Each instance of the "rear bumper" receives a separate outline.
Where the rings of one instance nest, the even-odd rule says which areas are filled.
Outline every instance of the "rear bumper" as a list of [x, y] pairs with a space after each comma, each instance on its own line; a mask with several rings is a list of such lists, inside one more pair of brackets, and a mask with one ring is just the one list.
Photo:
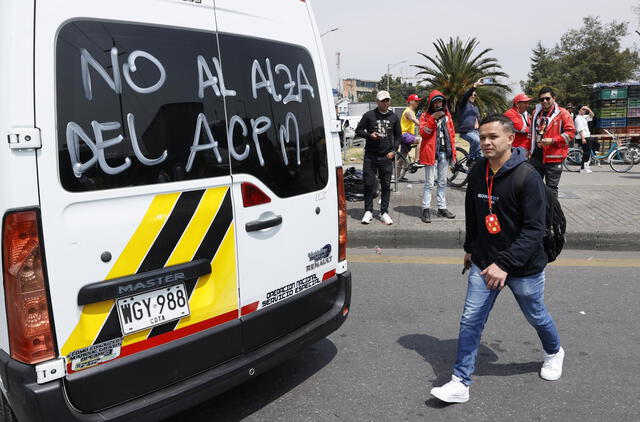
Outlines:
[[67, 399], [62, 379], [38, 386], [33, 367], [13, 360], [4, 352], [0, 350], [0, 374], [10, 402], [20, 422], [43, 421], [81, 421], [85, 422], [102, 421], [156, 421], [194, 406], [258, 375], [277, 365], [301, 349], [322, 339], [340, 327], [348, 316], [341, 314], [345, 306], [350, 306], [351, 292], [351, 273], [338, 274], [334, 282], [338, 283], [338, 294], [334, 303], [330, 310], [311, 322], [285, 335], [235, 359], [165, 388], [130, 401], [96, 413], [81, 413], [71, 407]]

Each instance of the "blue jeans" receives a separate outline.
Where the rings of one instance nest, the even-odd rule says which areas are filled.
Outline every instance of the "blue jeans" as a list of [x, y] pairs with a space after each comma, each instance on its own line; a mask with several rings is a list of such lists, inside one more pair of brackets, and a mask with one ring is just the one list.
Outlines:
[[460, 133], [460, 136], [469, 143], [470, 147], [469, 148], [469, 159], [476, 159], [479, 157], [480, 149], [480, 141], [479, 134], [478, 130], [474, 130], [466, 133]]
[[437, 195], [436, 197], [438, 209], [446, 209], [446, 204], [445, 191], [447, 180], [446, 180], [449, 161], [447, 160], [445, 152], [439, 152], [437, 159], [434, 165], [425, 165], [425, 183], [423, 193], [422, 209], [429, 209], [431, 201], [431, 193], [434, 183], [437, 183]]
[[[454, 367], [454, 375], [460, 378], [465, 385], [471, 385], [471, 376], [475, 369], [475, 364], [482, 331], [500, 290], [491, 290], [486, 287], [484, 276], [480, 275], [481, 269], [474, 264], [470, 269], [466, 299], [461, 320], [456, 361]], [[543, 348], [548, 354], [553, 354], [559, 351], [560, 345], [559, 336], [554, 321], [544, 305], [544, 289], [545, 275], [543, 271], [535, 275], [523, 277], [507, 277], [506, 284], [511, 290], [527, 321], [535, 328], [542, 343]]]

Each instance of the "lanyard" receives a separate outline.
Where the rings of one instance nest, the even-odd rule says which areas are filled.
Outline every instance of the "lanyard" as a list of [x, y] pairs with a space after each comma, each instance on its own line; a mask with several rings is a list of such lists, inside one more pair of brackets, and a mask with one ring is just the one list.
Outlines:
[[489, 182], [489, 171], [490, 165], [488, 159], [487, 161], [486, 169], [486, 173], [485, 177], [487, 186], [488, 196], [489, 213], [492, 214], [492, 191], [494, 179], [494, 175], [492, 174], [491, 178], [491, 182]]

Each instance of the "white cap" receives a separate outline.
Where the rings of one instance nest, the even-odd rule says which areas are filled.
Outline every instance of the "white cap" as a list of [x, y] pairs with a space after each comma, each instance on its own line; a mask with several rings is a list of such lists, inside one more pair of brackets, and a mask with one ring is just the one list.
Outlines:
[[390, 99], [390, 95], [388, 91], [382, 90], [377, 93], [376, 97], [378, 101], [382, 101], [386, 99]]

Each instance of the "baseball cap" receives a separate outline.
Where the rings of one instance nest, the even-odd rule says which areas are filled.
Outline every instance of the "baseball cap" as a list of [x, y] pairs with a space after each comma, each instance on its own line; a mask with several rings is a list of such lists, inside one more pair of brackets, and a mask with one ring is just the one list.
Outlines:
[[407, 103], [411, 102], [412, 101], [422, 101], [421, 97], [420, 99], [416, 94], [411, 94], [407, 99]]
[[376, 97], [378, 101], [382, 101], [386, 99], [390, 99], [390, 95], [388, 91], [382, 90], [377, 93]]
[[516, 104], [519, 102], [525, 102], [532, 101], [532, 98], [528, 97], [526, 94], [522, 93], [516, 95], [513, 100], [513, 103]]
[[576, 108], [574, 104], [570, 103], [568, 103], [565, 108], [568, 109], [574, 109]]

